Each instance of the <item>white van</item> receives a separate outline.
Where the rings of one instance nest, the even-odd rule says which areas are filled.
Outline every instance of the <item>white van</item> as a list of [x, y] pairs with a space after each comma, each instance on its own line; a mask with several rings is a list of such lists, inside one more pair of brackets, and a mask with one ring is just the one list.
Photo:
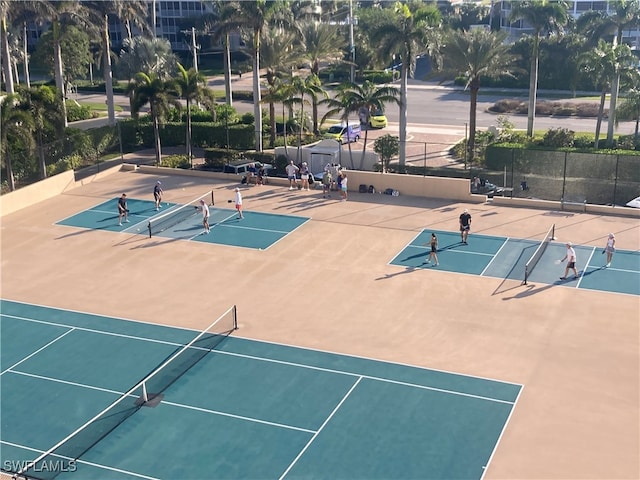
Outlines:
[[358, 124], [338, 124], [330, 127], [324, 138], [336, 139], [340, 144], [347, 143], [356, 142], [360, 139], [361, 131], [361, 126]]

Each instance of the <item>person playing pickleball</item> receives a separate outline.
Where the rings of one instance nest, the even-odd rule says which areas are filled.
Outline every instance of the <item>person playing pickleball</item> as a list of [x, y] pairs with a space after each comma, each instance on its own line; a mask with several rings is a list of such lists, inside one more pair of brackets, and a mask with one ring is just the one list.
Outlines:
[[468, 234], [470, 230], [471, 220], [471, 216], [466, 208], [459, 218], [460, 230], [461, 236], [461, 240], [462, 244], [467, 245], [467, 240]]
[[127, 197], [124, 192], [118, 200], [118, 216], [119, 226], [123, 226], [122, 225], [123, 218], [125, 223], [129, 223], [128, 214], [129, 211], [127, 207]]

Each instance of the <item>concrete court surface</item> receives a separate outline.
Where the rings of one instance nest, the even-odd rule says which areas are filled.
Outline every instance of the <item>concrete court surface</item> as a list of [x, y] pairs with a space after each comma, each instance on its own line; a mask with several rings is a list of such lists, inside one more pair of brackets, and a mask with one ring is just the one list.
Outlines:
[[[457, 203], [445, 200], [350, 193], [348, 202], [322, 198], [320, 191], [301, 192], [275, 186], [244, 188], [245, 210], [309, 216], [312, 220], [266, 251], [56, 226], [54, 222], [126, 192], [131, 198], [150, 198], [155, 180], [162, 179], [166, 201], [185, 203], [213, 187], [219, 207], [232, 197], [236, 184], [180, 176], [160, 177], [133, 172], [118, 172], [2, 218], [2, 298], [143, 321], [201, 329], [233, 304], [238, 304], [239, 336], [386, 360], [524, 384], [524, 389], [486, 473], [486, 479], [535, 479], [640, 478], [640, 410], [639, 297], [546, 285], [520, 286], [520, 282], [423, 269], [409, 270], [388, 263], [423, 228], [456, 231], [458, 215], [467, 207], [472, 215], [472, 233], [479, 233], [541, 240], [551, 224], [556, 222], [556, 238], [578, 244], [603, 246], [608, 232], [615, 232], [618, 247], [631, 250], [640, 248], [640, 221], [630, 218]], [[565, 265], [557, 265], [559, 276]]]

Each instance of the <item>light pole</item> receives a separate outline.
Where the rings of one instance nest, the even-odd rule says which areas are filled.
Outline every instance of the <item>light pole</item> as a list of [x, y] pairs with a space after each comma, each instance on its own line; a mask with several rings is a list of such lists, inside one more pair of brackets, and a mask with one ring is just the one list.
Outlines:
[[348, 19], [349, 27], [349, 39], [350, 43], [351, 61], [350, 80], [353, 84], [355, 81], [355, 55], [354, 32], [354, 25], [357, 25], [357, 19], [353, 15], [353, 4], [352, 0], [349, 0], [349, 15]]

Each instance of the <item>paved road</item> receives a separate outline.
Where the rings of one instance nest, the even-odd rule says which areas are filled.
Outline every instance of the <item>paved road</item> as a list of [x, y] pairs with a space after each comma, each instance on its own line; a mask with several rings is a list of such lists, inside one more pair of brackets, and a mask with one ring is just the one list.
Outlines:
[[[431, 84], [426, 82], [412, 81], [408, 88], [408, 117], [409, 123], [417, 126], [422, 125], [449, 131], [464, 132], [469, 116], [469, 94], [461, 89]], [[596, 118], [586, 119], [567, 117], [536, 117], [535, 129], [544, 130], [551, 128], [562, 127], [579, 132], [595, 132]], [[486, 128], [497, 124], [498, 115], [487, 112], [488, 108], [498, 100], [506, 97], [502, 95], [480, 95], [477, 110], [477, 128]], [[240, 79], [235, 76], [233, 83], [233, 90], [251, 90], [251, 76], [249, 72]], [[105, 102], [105, 95], [81, 93], [74, 97], [79, 101]], [[527, 117], [520, 115], [509, 115], [509, 119], [517, 129], [526, 129]], [[125, 109], [119, 116], [128, 116], [129, 104], [128, 96], [116, 95], [116, 103]], [[85, 128], [106, 124], [104, 118], [81, 122], [76, 122], [74, 126]], [[621, 122], [615, 133], [631, 134], [634, 130], [634, 122]], [[253, 103], [235, 101], [234, 106], [240, 113], [253, 112]], [[399, 119], [398, 108], [388, 107], [387, 116], [391, 123], [397, 123]], [[223, 84], [220, 78], [209, 79], [209, 86], [218, 90], [223, 90]], [[606, 133], [606, 124], [602, 128]], [[526, 97], [518, 97], [525, 101]], [[321, 115], [325, 112], [321, 110]]]

